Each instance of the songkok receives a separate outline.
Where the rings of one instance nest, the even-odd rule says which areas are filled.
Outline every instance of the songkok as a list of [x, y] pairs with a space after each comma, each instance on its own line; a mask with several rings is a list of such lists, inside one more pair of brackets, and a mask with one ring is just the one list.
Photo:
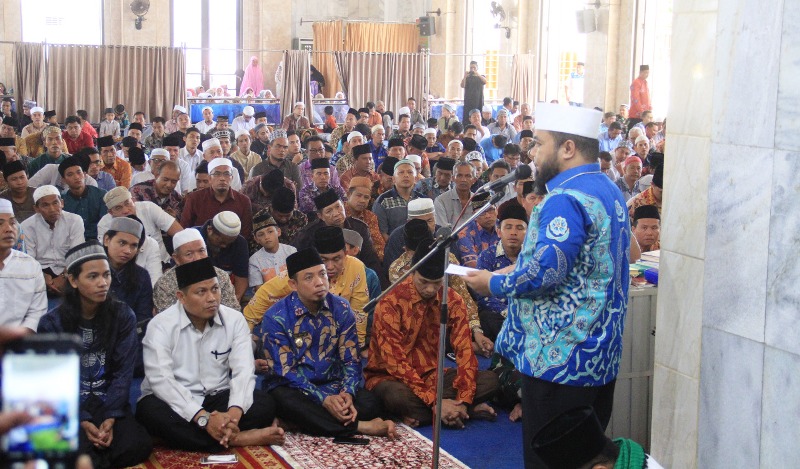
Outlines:
[[178, 111], [182, 113], [187, 113], [187, 109], [184, 107], [180, 105], [176, 105], [173, 107], [173, 111]]
[[138, 142], [137, 138], [131, 137], [124, 137], [121, 142], [123, 147], [131, 148], [137, 146]]
[[371, 133], [375, 134], [374, 133], [381, 130], [385, 131], [384, 127], [380, 124], [377, 124], [371, 127]]
[[388, 148], [390, 149], [394, 147], [402, 147], [404, 146], [404, 142], [402, 138], [391, 138], [388, 143]]
[[103, 200], [109, 210], [123, 203], [132, 198], [131, 194], [126, 187], [122, 186], [117, 186], [110, 190], [103, 196]]
[[633, 216], [633, 221], [635, 222], [641, 219], [656, 219], [660, 220], [660, 215], [656, 206], [652, 205], [645, 205], [635, 208]]
[[623, 165], [623, 168], [629, 165], [629, 164], [638, 162], [641, 166], [642, 162], [641, 160], [637, 155], [633, 155], [626, 158]]
[[483, 161], [483, 157], [480, 152], [476, 151], [472, 151], [466, 155], [465, 159], [467, 162], [474, 161]]
[[9, 214], [13, 216], [14, 216], [13, 207], [11, 202], [7, 199], [0, 199], [0, 213], [5, 214]]
[[353, 108], [349, 108], [347, 112], [347, 114], [351, 114], [355, 116], [358, 119], [360, 119], [360, 115], [357, 109]]
[[353, 138], [360, 137], [361, 137], [363, 141], [363, 137], [364, 137], [362, 133], [357, 131], [353, 131], [349, 133], [346, 141], [349, 143], [351, 142]]
[[15, 146], [16, 142], [15, 143], [15, 138], [0, 138], [0, 147], [13, 146]]
[[168, 135], [164, 138], [163, 145], [164, 147], [171, 146], [184, 147], [185, 143], [182, 138], [174, 133]]
[[427, 241], [426, 247], [430, 245], [433, 241], [431, 232], [427, 222], [425, 220], [417, 219], [411, 219], [406, 222], [403, 229], [405, 247], [412, 251], [416, 251], [422, 241]]
[[279, 213], [292, 213], [294, 210], [296, 202], [296, 197], [294, 191], [285, 187], [281, 186], [274, 192], [272, 200], [272, 210]]
[[482, 108], [482, 112], [492, 112], [492, 107], [488, 105], [484, 105]]
[[371, 191], [372, 185], [372, 181], [367, 177], [360, 176], [356, 176], [351, 179], [349, 187], [350, 189], [357, 188], [355, 187], [366, 189]]
[[635, 141], [635, 144], [639, 144], [641, 142], [648, 142], [649, 144], [649, 139], [645, 136], [643, 135], [641, 135], [637, 137]]
[[254, 117], [257, 119], [264, 118], [268, 117], [267, 116], [266, 112], [262, 111], [254, 113]]
[[663, 165], [657, 165], [654, 170], [651, 185], [661, 189], [663, 188]]
[[423, 129], [423, 130], [427, 128], [426, 124], [420, 123], [415, 123], [412, 128], [413, 129]]
[[409, 155], [405, 158], [408, 160], [412, 162], [413, 163], [422, 164], [422, 160], [420, 155]]
[[298, 251], [290, 255], [286, 259], [287, 273], [290, 278], [295, 276], [298, 273], [306, 269], [324, 264], [324, 263], [318, 252], [312, 246]]
[[314, 202], [317, 210], [321, 211], [325, 208], [341, 200], [338, 195], [333, 189], [329, 189], [321, 193], [314, 198]]
[[254, 108], [251, 106], [245, 106], [242, 112], [244, 116], [253, 116], [255, 112]]
[[620, 142], [616, 148], [618, 149], [621, 148], [625, 149], [629, 151], [632, 150], [632, 145], [630, 141], [628, 140], [624, 140]]
[[208, 256], [176, 267], [175, 271], [178, 289], [183, 289], [192, 285], [217, 277], [216, 271], [214, 267], [212, 259]]
[[396, 166], [399, 161], [396, 157], [386, 157], [381, 165], [381, 171], [385, 174], [390, 176], [394, 176], [394, 170]]
[[355, 158], [357, 158], [361, 155], [367, 154], [371, 154], [370, 144], [362, 144], [364, 145], [360, 145], [353, 147], [352, 151]]
[[271, 138], [272, 140], [273, 141], [280, 138], [288, 138], [286, 131], [283, 129], [277, 129], [272, 132]]
[[205, 246], [205, 241], [202, 236], [200, 232], [195, 228], [188, 228], [182, 230], [178, 232], [173, 236], [172, 241], [173, 249], [176, 250], [180, 247], [190, 242], [197, 241], [202, 241]]
[[240, 136], [244, 135], [248, 136], [249, 139], [250, 135], [249, 131], [244, 129], [240, 129], [235, 133], [235, 137], [237, 140]]
[[532, 181], [525, 181], [523, 184], [523, 197], [525, 197], [530, 194], [534, 192], [535, 188], [535, 181], [531, 180]]
[[81, 167], [79, 159], [73, 156], [68, 157], [59, 164], [58, 169], [59, 174], [63, 177], [68, 168], [75, 166]]
[[469, 137], [466, 137], [462, 139], [463, 146], [463, 150], [468, 151], [468, 152], [475, 151], [477, 147], [477, 141]]
[[409, 219], [422, 216], [429, 214], [434, 213], [434, 203], [432, 199], [428, 198], [418, 198], [408, 202], [407, 209], [407, 215]]
[[253, 234], [255, 234], [262, 229], [272, 226], [277, 226], [277, 222], [275, 220], [268, 212], [264, 211], [256, 215], [253, 220]]
[[560, 414], [551, 420], [535, 433], [531, 443], [535, 454], [549, 467], [568, 469], [575, 469], [583, 466], [600, 454], [607, 441], [600, 423], [593, 409], [588, 406], [581, 406]]
[[114, 114], [114, 109], [112, 108], [105, 108], [104, 110], [104, 114]]
[[44, 112], [44, 116], [47, 120], [48, 119], [55, 116], [56, 115], [56, 111], [55, 110], [52, 110]]
[[2, 124], [7, 125], [13, 127], [17, 127], [18, 125], [18, 120], [11, 116], [5, 116], [2, 120]]
[[400, 107], [402, 108], [398, 109], [398, 117], [405, 114], [410, 116], [411, 113], [410, 108], [406, 107]]
[[[30, 112], [31, 114], [36, 113], [41, 113], [43, 114], [45, 112], [43, 108], [38, 106], [31, 108]], [[113, 113], [113, 110], [110, 111]]]
[[[420, 265], [417, 271], [424, 278], [431, 280], [436, 280], [442, 278], [445, 272], [445, 250], [438, 250], [437, 252]], [[416, 264], [428, 253], [428, 249], [417, 249], [412, 259], [412, 265]]]
[[330, 169], [330, 159], [326, 158], [317, 158], [310, 160], [310, 166], [312, 171], [316, 169]]
[[284, 176], [281, 170], [277, 169], [274, 169], [262, 177], [261, 181], [261, 185], [264, 190], [272, 194], [276, 189], [284, 186]]
[[46, 185], [38, 187], [33, 194], [33, 198], [34, 204], [38, 202], [41, 198], [48, 196], [54, 195], [60, 198], [61, 197], [60, 192], [55, 186], [51, 185]]
[[520, 131], [520, 139], [523, 138], [533, 138], [533, 131], [527, 129], [523, 129], [525, 130]]
[[89, 261], [102, 259], [107, 260], [107, 256], [103, 247], [97, 240], [90, 240], [74, 247], [66, 253], [66, 266], [65, 271], [69, 272], [74, 268], [83, 264], [84, 263]]
[[437, 131], [436, 129], [432, 128], [426, 128], [424, 132], [423, 131], [423, 135], [436, 135]]
[[[399, 160], [394, 166], [394, 172], [396, 172], [398, 167], [405, 164], [410, 165], [414, 168], [413, 162], [406, 158], [405, 159]], [[385, 159], [384, 162], [385, 164]]]
[[138, 147], [131, 147], [129, 150], [128, 156], [130, 164], [135, 165], [141, 165], [145, 164], [146, 160], [144, 151]]
[[567, 106], [551, 103], [537, 103], [535, 112], [537, 117], [536, 124], [537, 130], [557, 132], [584, 137], [595, 140], [597, 139], [597, 123], [602, 120], [603, 113], [594, 109], [572, 106]]
[[528, 221], [528, 216], [526, 211], [521, 205], [517, 204], [507, 204], [499, 211], [498, 216], [498, 221], [501, 222], [508, 219], [520, 220], [525, 222], [527, 225]]
[[427, 139], [421, 135], [413, 135], [410, 140], [409, 145], [419, 150], [424, 151], [427, 147]]
[[345, 240], [342, 228], [335, 226], [325, 226], [318, 229], [314, 234], [314, 238], [313, 245], [319, 254], [330, 254], [345, 250]]
[[49, 125], [49, 126], [45, 128], [42, 132], [42, 137], [44, 138], [52, 136], [57, 136], [61, 137], [62, 133], [62, 132], [59, 126], [55, 125]]
[[2, 173], [6, 181], [11, 175], [21, 171], [26, 171], [25, 167], [20, 160], [16, 160], [5, 164], [2, 167]]
[[342, 229], [343, 234], [344, 238], [346, 244], [353, 246], [361, 250], [363, 243], [363, 237], [357, 232], [353, 230], [347, 229]]
[[235, 213], [231, 211], [223, 211], [214, 216], [212, 222], [213, 226], [220, 234], [231, 237], [237, 237], [241, 231], [241, 222], [239, 216]]
[[142, 131], [143, 129], [143, 125], [137, 122], [134, 122], [129, 124], [128, 130], [131, 130], [136, 129]]
[[139, 239], [141, 239], [143, 228], [144, 230], [142, 223], [133, 219], [125, 217], [114, 217], [108, 227], [108, 231], [114, 231], [127, 233], [132, 235]]
[[205, 138], [204, 143], [212, 139], [216, 139], [218, 140], [223, 139], [230, 140], [230, 132], [227, 130], [217, 130], [211, 134], [211, 138]]
[[217, 168], [222, 166], [233, 167], [231, 161], [227, 158], [223, 157], [219, 157], [212, 160], [208, 163], [208, 173], [211, 174]]
[[203, 142], [202, 147], [204, 152], [213, 147], [220, 147], [221, 149], [221, 144], [218, 138], [212, 138]]
[[456, 162], [453, 158], [441, 157], [438, 161], [436, 165], [436, 169], [446, 171], [452, 171]]
[[151, 158], [157, 156], [163, 156], [169, 158], [169, 152], [166, 150], [162, 148], [157, 148], [152, 150], [150, 154]]
[[482, 194], [478, 194], [474, 196], [471, 201], [471, 206], [474, 212], [490, 202], [490, 193], [484, 193]]

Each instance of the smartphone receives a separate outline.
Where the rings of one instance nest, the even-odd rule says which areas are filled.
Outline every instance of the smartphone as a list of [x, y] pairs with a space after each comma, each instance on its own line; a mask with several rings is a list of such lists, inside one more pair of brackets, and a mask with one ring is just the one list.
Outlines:
[[77, 336], [69, 334], [38, 334], [29, 336], [8, 345], [2, 359], [2, 411], [25, 411], [32, 417], [31, 421], [23, 426], [12, 429], [2, 437], [1, 447], [7, 461], [20, 461], [34, 459], [43, 459], [49, 462], [69, 462], [76, 459], [79, 441], [80, 341]]
[[236, 454], [227, 454], [225, 455], [210, 455], [206, 457], [201, 458], [201, 464], [236, 464], [238, 461]]
[[337, 437], [333, 439], [333, 443], [339, 444], [354, 445], [368, 445], [370, 440], [366, 438], [354, 437]]

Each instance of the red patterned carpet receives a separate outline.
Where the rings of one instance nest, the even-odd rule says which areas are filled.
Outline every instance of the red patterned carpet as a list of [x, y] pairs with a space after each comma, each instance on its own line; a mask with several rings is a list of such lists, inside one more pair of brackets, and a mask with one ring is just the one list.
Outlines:
[[[285, 446], [273, 448], [293, 468], [313, 469], [334, 468], [338, 469], [417, 468], [431, 467], [432, 442], [414, 430], [404, 425], [398, 425], [399, 438], [393, 441], [383, 438], [370, 438], [370, 444], [365, 446], [342, 445], [333, 443], [332, 438], [316, 437], [295, 433], [287, 433]], [[469, 469], [466, 465], [442, 450], [440, 454], [440, 469]]]
[[200, 463], [201, 458], [207, 456], [207, 453], [201, 453], [172, 450], [168, 448], [158, 446], [154, 450], [148, 461], [135, 467], [134, 469], [194, 469], [199, 468], [254, 469], [260, 468], [277, 469], [284, 469], [293, 467], [288, 465], [269, 447], [260, 447], [256, 446], [250, 447], [235, 448], [231, 452], [237, 455], [239, 462], [234, 465], [204, 465]]

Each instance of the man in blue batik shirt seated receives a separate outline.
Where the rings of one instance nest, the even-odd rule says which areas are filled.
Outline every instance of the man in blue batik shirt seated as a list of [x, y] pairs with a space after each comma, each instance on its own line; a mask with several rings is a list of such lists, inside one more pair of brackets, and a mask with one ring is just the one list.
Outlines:
[[[479, 254], [498, 242], [499, 239], [496, 227], [497, 215], [496, 207], [492, 205], [474, 220], [468, 224], [459, 234], [459, 238], [455, 245], [455, 252], [461, 264], [472, 268], [476, 267]], [[478, 211], [481, 207], [489, 203], [489, 193], [484, 193], [473, 197], [471, 204], [473, 213]]]
[[548, 467], [533, 453], [530, 443], [536, 430], [562, 411], [581, 405], [594, 407], [604, 430], [611, 416], [614, 390], [622, 351], [622, 336], [628, 297], [628, 248], [630, 240], [630, 223], [622, 194], [600, 170], [598, 159], [597, 125], [602, 114], [594, 110], [543, 103], [537, 106], [535, 130], [537, 183], [546, 185], [549, 194], [533, 210], [523, 247], [513, 271], [507, 274], [495, 274], [484, 270], [470, 273], [465, 279], [478, 294], [506, 296], [509, 301], [508, 314], [494, 349], [511, 361], [522, 374], [523, 436], [526, 468]]
[[[294, 291], [267, 310], [261, 324], [253, 333], [263, 340], [267, 362], [275, 375], [264, 384], [278, 404], [280, 417], [299, 426], [301, 430], [310, 434], [326, 436], [351, 436], [357, 433], [393, 438], [397, 436], [394, 422], [379, 418], [382, 406], [375, 395], [359, 386], [362, 378], [362, 372], [354, 314], [347, 300], [330, 293], [326, 269], [322, 258], [314, 248], [306, 248], [287, 257], [287, 268], [290, 286]], [[345, 247], [344, 235], [339, 229], [338, 238], [328, 241]]]

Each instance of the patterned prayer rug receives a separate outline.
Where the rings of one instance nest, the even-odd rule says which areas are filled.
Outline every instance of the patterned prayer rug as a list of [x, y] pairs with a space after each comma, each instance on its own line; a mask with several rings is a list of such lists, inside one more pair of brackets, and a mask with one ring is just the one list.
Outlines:
[[[287, 433], [285, 445], [272, 447], [292, 468], [313, 469], [334, 468], [338, 469], [385, 468], [422, 468], [431, 466], [432, 448], [432, 441], [406, 425], [398, 424], [399, 438], [393, 441], [378, 437], [369, 437], [370, 444], [363, 446], [334, 444], [331, 437], [315, 437], [292, 432]], [[442, 449], [440, 455], [440, 469], [468, 469], [468, 467]]]
[[263, 447], [257, 446], [235, 448], [224, 454], [235, 453], [238, 459], [238, 464], [214, 465], [204, 465], [200, 463], [201, 458], [209, 455], [204, 453], [173, 450], [162, 446], [156, 446], [149, 460], [131, 469], [207, 469], [211, 468], [232, 469], [256, 469], [260, 468], [277, 469], [284, 469], [291, 468], [268, 446]]

